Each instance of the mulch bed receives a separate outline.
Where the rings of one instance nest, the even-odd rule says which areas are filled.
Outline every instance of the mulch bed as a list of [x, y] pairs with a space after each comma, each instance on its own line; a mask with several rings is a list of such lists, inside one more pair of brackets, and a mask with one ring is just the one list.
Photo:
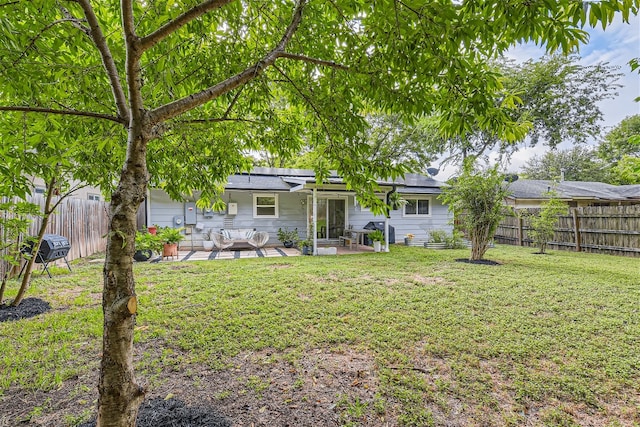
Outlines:
[[38, 298], [34, 298], [30, 297], [22, 300], [22, 302], [16, 307], [4, 304], [0, 305], [0, 322], [11, 321], [33, 317], [43, 313], [45, 313], [51, 309], [51, 307], [49, 303]]
[[460, 258], [455, 260], [456, 262], [460, 262], [473, 264], [484, 265], [494, 266], [499, 265], [503, 265], [500, 263], [495, 261], [482, 259], [483, 260], [472, 260], [464, 258]]
[[[173, 398], [169, 399], [155, 398], [143, 402], [139, 410], [136, 422], [136, 427], [160, 427], [164, 426], [179, 427], [231, 427], [233, 423], [213, 409], [206, 407], [188, 407], [184, 402]], [[89, 422], [81, 424], [77, 427], [95, 427], [96, 421], [94, 420]]]

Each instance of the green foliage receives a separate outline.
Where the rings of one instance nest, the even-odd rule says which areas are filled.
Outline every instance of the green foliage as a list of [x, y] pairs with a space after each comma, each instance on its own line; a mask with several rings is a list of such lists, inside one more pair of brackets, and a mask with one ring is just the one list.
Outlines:
[[618, 184], [640, 184], [640, 115], [628, 116], [623, 120], [613, 129], [608, 133], [598, 147], [598, 155], [606, 162], [612, 165], [612, 180]]
[[528, 215], [530, 229], [529, 234], [532, 238], [539, 249], [540, 253], [545, 254], [548, 242], [554, 238], [554, 228], [558, 221], [558, 216], [562, 214], [566, 214], [568, 209], [567, 204], [563, 202], [559, 199], [558, 194], [555, 190], [551, 190], [544, 195], [548, 197], [541, 205], [540, 211], [536, 214]]
[[434, 243], [446, 243], [447, 239], [449, 235], [445, 230], [437, 229], [432, 229], [434, 230], [429, 230], [429, 242]]
[[143, 251], [149, 250], [153, 252], [161, 252], [163, 247], [164, 239], [168, 237], [166, 234], [157, 234], [155, 235], [150, 233], [146, 230], [138, 230], [136, 233], [135, 242], [135, 246], [136, 250]]
[[175, 228], [166, 226], [168, 227], [161, 227], [157, 232], [157, 238], [164, 244], [174, 244], [179, 242], [185, 239], [185, 235], [181, 233], [185, 228]]
[[640, 157], [624, 156], [617, 164], [614, 170], [616, 174], [616, 181], [621, 184], [640, 184]]
[[614, 175], [612, 172], [612, 166], [598, 158], [596, 151], [582, 146], [577, 146], [571, 149], [560, 151], [548, 151], [541, 157], [535, 156], [527, 161], [527, 163], [522, 167], [523, 176], [528, 179], [545, 180], [553, 180], [557, 181], [561, 180], [563, 175], [566, 181], [581, 181], [604, 182], [611, 182]]
[[602, 114], [598, 105], [600, 101], [614, 97], [619, 86], [616, 82], [621, 75], [616, 68], [605, 63], [588, 66], [579, 65], [577, 56], [550, 55], [537, 60], [530, 60], [520, 64], [507, 61], [495, 62], [495, 71], [503, 75], [501, 92], [497, 97], [496, 103], [501, 103], [505, 114], [515, 127], [508, 137], [500, 136], [496, 131], [474, 127], [462, 135], [457, 135], [452, 138], [432, 137], [423, 143], [431, 146], [429, 151], [436, 153], [448, 152], [449, 161], [471, 155], [480, 156], [495, 148], [502, 155], [509, 155], [518, 150], [518, 144], [527, 135], [527, 145], [534, 146], [543, 141], [545, 145], [554, 148], [562, 142], [584, 143], [600, 135]]
[[640, 137], [640, 114], [636, 114], [625, 118], [609, 132], [605, 135], [604, 140], [598, 145], [598, 155], [605, 161], [614, 164], [622, 159], [626, 155], [636, 157], [640, 157], [640, 144], [635, 139]]
[[17, 200], [10, 200], [0, 204], [0, 231], [1, 235], [0, 248], [0, 262], [6, 270], [2, 276], [0, 286], [0, 305], [3, 300], [11, 267], [19, 265], [22, 256], [21, 251], [21, 245], [26, 243], [26, 239], [22, 239], [32, 221], [32, 217], [38, 216], [40, 212], [39, 206], [28, 202]]
[[464, 235], [461, 231], [454, 229], [451, 234], [446, 237], [447, 247], [453, 249], [462, 249], [466, 247], [464, 240]]
[[373, 241], [378, 241], [384, 244], [384, 235], [383, 231], [379, 230], [375, 230], [367, 235]]
[[472, 244], [470, 259], [475, 260], [482, 259], [497, 228], [506, 211], [504, 200], [509, 193], [504, 181], [504, 175], [498, 172], [498, 165], [492, 168], [483, 170], [474, 166], [472, 157], [465, 162], [461, 175], [454, 180], [448, 180], [449, 186], [444, 188], [442, 193], [439, 197], [442, 201], [462, 224]]
[[289, 230], [286, 226], [284, 229], [280, 228], [279, 228], [277, 232], [278, 240], [283, 243], [287, 242], [291, 242], [295, 245], [297, 244], [299, 240], [299, 236], [297, 228], [293, 230]]

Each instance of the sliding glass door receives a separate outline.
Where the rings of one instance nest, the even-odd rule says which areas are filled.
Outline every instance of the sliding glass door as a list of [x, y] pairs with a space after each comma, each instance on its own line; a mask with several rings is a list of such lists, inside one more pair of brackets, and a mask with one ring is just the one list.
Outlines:
[[[318, 239], [336, 239], [344, 233], [346, 221], [346, 199], [320, 198], [317, 199], [317, 235]], [[313, 221], [313, 208], [312, 203], [308, 203], [308, 220], [311, 225]]]

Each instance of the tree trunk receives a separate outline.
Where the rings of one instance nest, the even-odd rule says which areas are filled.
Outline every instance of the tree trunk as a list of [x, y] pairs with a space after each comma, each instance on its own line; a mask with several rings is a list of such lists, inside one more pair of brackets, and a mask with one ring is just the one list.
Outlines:
[[[24, 271], [24, 275], [22, 279], [21, 286], [16, 296], [11, 304], [13, 306], [18, 306], [21, 302], [29, 286], [33, 269], [42, 240], [47, 228], [51, 211], [51, 203], [56, 184], [56, 179], [55, 175], [47, 184], [47, 192], [41, 225], [37, 237], [37, 239], [33, 244], [31, 251], [31, 256], [28, 260]], [[54, 174], [58, 172], [56, 167], [56, 171]]]
[[147, 186], [146, 141], [141, 134], [134, 135], [135, 129], [130, 129], [129, 149], [118, 188], [112, 196], [110, 211], [110, 221], [104, 272], [103, 307], [104, 322], [103, 341], [103, 352], [100, 370], [97, 427], [135, 427], [138, 410], [144, 398], [145, 389], [135, 382], [133, 363], [133, 335], [136, 318], [137, 303], [133, 273], [134, 240], [136, 229], [136, 211], [145, 196]]

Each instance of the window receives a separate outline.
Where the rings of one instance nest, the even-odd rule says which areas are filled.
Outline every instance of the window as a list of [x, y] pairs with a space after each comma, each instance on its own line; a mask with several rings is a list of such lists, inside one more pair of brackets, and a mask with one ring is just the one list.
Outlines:
[[254, 218], [278, 218], [278, 195], [273, 193], [264, 193], [260, 194], [253, 194], [254, 206]]
[[45, 188], [43, 187], [36, 187], [35, 189], [35, 193], [38, 194], [45, 194]]
[[404, 206], [403, 216], [430, 216], [430, 198], [424, 198], [410, 197], [403, 197], [407, 202]]
[[100, 201], [100, 195], [96, 194], [88, 194], [88, 200], [99, 201]]

